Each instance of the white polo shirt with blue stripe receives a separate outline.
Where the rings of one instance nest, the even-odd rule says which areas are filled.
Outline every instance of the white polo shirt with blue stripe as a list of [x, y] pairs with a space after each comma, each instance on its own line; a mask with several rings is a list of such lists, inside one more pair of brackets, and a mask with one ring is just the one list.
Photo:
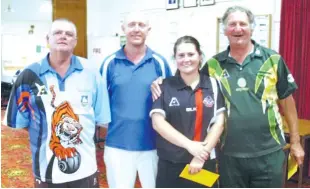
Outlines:
[[105, 59], [100, 69], [101, 74], [108, 89], [111, 109], [111, 122], [109, 125], [106, 140], [106, 146], [132, 151], [141, 151], [152, 150], [156, 148], [155, 143], [155, 138], [156, 134], [152, 126], [150, 117], [148, 115], [152, 107], [152, 99], [150, 87], [154, 80], [161, 76], [165, 78], [171, 76], [171, 71], [165, 58], [155, 52], [147, 47], [146, 54], [139, 64], [135, 64], [128, 60], [124, 52], [124, 47], [119, 50]]
[[55, 183], [62, 183], [69, 182], [85, 178], [97, 172], [96, 149], [95, 144], [93, 139], [96, 125], [103, 125], [110, 122], [110, 111], [108, 93], [98, 72], [85, 67], [85, 64], [90, 64], [90, 62], [80, 57], [72, 56], [70, 66], [64, 77], [60, 77], [58, 73], [49, 65], [49, 54], [41, 61], [33, 64], [24, 69], [18, 77], [12, 89], [9, 103], [7, 109], [4, 124], [10, 127], [17, 128], [28, 128], [30, 144], [32, 154], [33, 170], [34, 177], [44, 182]]

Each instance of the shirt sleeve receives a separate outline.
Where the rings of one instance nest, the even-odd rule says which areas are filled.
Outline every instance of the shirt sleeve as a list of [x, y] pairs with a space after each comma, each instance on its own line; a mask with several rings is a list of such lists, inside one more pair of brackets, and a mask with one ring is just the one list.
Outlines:
[[217, 115], [222, 112], [226, 110], [225, 101], [223, 95], [221, 91], [219, 82], [216, 79], [217, 93], [217, 102], [216, 100], [217, 105], [216, 108], [217, 106], [216, 115]]
[[164, 83], [161, 86], [160, 84], [160, 88], [162, 92], [160, 97], [156, 100], [153, 102], [151, 112], [150, 110], [149, 116], [151, 117], [153, 113], [159, 113], [163, 115], [165, 117], [166, 117], [166, 113], [164, 109]]
[[214, 111], [214, 115], [211, 120], [210, 122], [210, 126], [208, 128], [209, 131], [210, 127], [211, 126], [216, 122], [217, 118], [218, 115], [222, 112], [226, 111], [225, 101], [222, 93], [220, 89], [220, 85], [216, 79], [212, 78], [210, 78], [212, 85], [212, 87], [214, 95], [215, 102]]
[[279, 99], [283, 99], [289, 96], [290, 95], [298, 88], [296, 83], [295, 82], [294, 78], [290, 72], [282, 57], [281, 57], [278, 64], [278, 71], [277, 69], [278, 78], [277, 85], [276, 83], [277, 92]]
[[164, 59], [165, 70], [166, 74], [166, 78], [172, 76], [171, 68], [170, 67], [166, 59]]
[[97, 93], [95, 96], [95, 103], [94, 107], [96, 124], [101, 126], [110, 122], [111, 120], [110, 105], [109, 101], [109, 97], [107, 87], [99, 73], [96, 73], [96, 83]]
[[23, 84], [24, 75], [23, 71], [18, 77], [13, 86], [12, 87], [10, 96], [5, 115], [4, 119], [2, 123], [7, 126], [14, 128], [25, 128], [29, 126], [30, 120], [30, 112], [32, 108], [29, 104], [31, 92], [30, 86], [26, 84]]

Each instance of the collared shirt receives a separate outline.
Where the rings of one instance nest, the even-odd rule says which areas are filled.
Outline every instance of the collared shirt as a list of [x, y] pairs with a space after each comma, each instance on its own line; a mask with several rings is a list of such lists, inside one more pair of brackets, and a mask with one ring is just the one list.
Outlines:
[[258, 157], [273, 152], [282, 148], [285, 143], [282, 127], [282, 119], [278, 109], [277, 100], [285, 98], [292, 94], [297, 88], [297, 86], [292, 75], [288, 69], [281, 56], [272, 50], [261, 46], [254, 41], [251, 42], [254, 44], [254, 51], [248, 55], [242, 64], [238, 64], [233, 58], [228, 56], [230, 48], [216, 55], [208, 61], [208, 66], [203, 67], [202, 72], [207, 72], [213, 77], [220, 81], [227, 106], [228, 114], [227, 126], [225, 143], [223, 147], [223, 152], [227, 155], [238, 157]]
[[33, 64], [24, 69], [14, 84], [7, 109], [4, 124], [14, 128], [28, 128], [30, 137], [34, 176], [44, 182], [61, 183], [68, 182], [84, 178], [94, 174], [97, 170], [95, 146], [93, 138], [95, 131], [95, 125], [102, 125], [110, 122], [110, 109], [107, 91], [102, 82], [100, 75], [94, 71], [85, 68], [81, 62], [90, 63], [85, 59], [76, 56], [72, 56], [70, 66], [65, 76], [61, 78], [49, 64], [48, 55], [41, 61]]
[[[217, 118], [217, 115], [225, 110], [224, 100], [218, 84], [215, 79], [204, 74], [200, 74], [200, 80], [195, 90], [185, 84], [181, 76], [177, 74], [177, 75], [164, 80], [161, 86], [162, 95], [153, 103], [152, 111], [150, 113], [150, 117], [154, 112], [160, 113], [163, 115], [168, 123], [186, 137], [193, 140], [195, 135], [197, 135], [196, 128], [196, 119], [198, 119], [199, 113], [198, 106], [202, 104], [202, 126], [198, 133], [201, 142], [205, 139], [210, 128]], [[171, 143], [158, 134], [156, 141], [156, 145], [159, 158], [178, 163], [188, 163], [192, 160], [193, 156], [188, 152], [186, 150]], [[199, 91], [203, 92], [201, 98], [197, 100], [197, 92]], [[211, 158], [215, 158], [215, 152], [213, 148], [211, 155]]]
[[147, 48], [145, 56], [140, 63], [135, 64], [128, 60], [124, 52], [124, 47], [118, 51], [105, 59], [101, 67], [101, 73], [108, 88], [110, 100], [112, 121], [109, 125], [106, 140], [106, 146], [132, 151], [142, 151], [155, 149], [155, 132], [152, 127], [148, 114], [151, 109], [152, 104], [152, 100], [150, 88], [152, 82], [160, 76], [166, 77], [171, 76], [171, 72], [167, 62], [164, 58], [149, 48]]

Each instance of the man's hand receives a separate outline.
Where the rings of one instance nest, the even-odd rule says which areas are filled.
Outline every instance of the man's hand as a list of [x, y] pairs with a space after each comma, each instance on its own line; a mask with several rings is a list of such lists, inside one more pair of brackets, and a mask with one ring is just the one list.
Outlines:
[[158, 77], [155, 81], [154, 80], [151, 86], [152, 97], [153, 101], [157, 100], [159, 98], [161, 94], [161, 90], [159, 85], [161, 85], [163, 81], [163, 78], [162, 77]]
[[203, 166], [205, 161], [203, 159], [203, 161], [195, 157], [194, 157], [190, 163], [189, 166], [189, 173], [191, 174], [195, 174], [201, 171], [201, 170]]
[[186, 145], [186, 150], [195, 157], [201, 160], [202, 161], [207, 160], [209, 158], [210, 152], [206, 149], [205, 145], [207, 144], [203, 142], [191, 141]]
[[296, 143], [290, 144], [290, 152], [291, 154], [295, 159], [299, 166], [300, 165], [303, 163], [304, 157], [305, 154], [303, 149], [302, 148], [300, 143], [298, 142]]

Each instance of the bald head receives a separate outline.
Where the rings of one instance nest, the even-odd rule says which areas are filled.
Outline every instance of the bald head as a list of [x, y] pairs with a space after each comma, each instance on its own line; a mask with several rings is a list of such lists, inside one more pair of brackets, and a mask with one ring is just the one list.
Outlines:
[[146, 39], [151, 28], [150, 28], [148, 19], [147, 19], [146, 15], [141, 12], [130, 12], [126, 17], [122, 26], [122, 29], [126, 36], [126, 44], [127, 46], [144, 47]]
[[149, 21], [144, 13], [143, 13], [139, 11], [134, 11], [136, 12], [132, 12], [130, 13], [125, 17], [123, 25], [126, 25], [131, 22], [139, 22], [143, 23], [148, 26], [149, 26]]

